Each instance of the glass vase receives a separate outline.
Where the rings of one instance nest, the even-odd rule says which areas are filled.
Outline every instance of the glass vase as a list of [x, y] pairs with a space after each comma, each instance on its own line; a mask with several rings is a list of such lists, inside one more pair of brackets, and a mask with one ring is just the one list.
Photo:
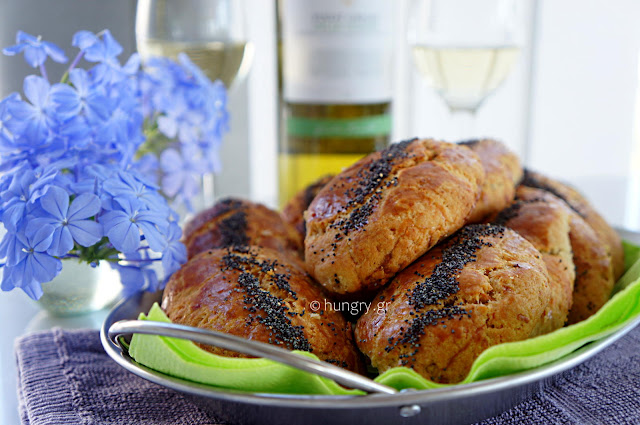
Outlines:
[[36, 302], [46, 311], [55, 316], [68, 316], [77, 315], [99, 310], [113, 304], [118, 298], [122, 288], [118, 272], [110, 267], [106, 261], [101, 261], [96, 267], [92, 267], [88, 264], [79, 262], [75, 260], [64, 260], [62, 272], [54, 279], [42, 285], [43, 296]]

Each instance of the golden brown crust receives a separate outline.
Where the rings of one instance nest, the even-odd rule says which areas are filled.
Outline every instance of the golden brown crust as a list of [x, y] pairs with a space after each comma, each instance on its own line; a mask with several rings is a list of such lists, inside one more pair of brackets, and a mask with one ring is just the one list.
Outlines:
[[545, 309], [551, 296], [546, 267], [537, 250], [526, 240], [514, 232], [501, 226], [487, 225], [468, 225], [444, 244], [437, 246], [397, 275], [375, 299], [376, 303], [389, 303], [380, 311], [373, 308], [360, 318], [356, 326], [356, 342], [361, 350], [381, 372], [397, 366], [410, 367], [426, 378], [440, 383], [454, 383], [465, 379], [474, 360], [488, 347], [505, 342], [522, 340], [538, 334]]
[[603, 242], [608, 245], [609, 250], [612, 260], [615, 280], [619, 279], [624, 272], [624, 253], [620, 236], [593, 207], [584, 196], [571, 186], [552, 179], [541, 174], [530, 170], [525, 170], [522, 186], [534, 187], [549, 191], [563, 200], [587, 222], [600, 237]]
[[[353, 342], [351, 325], [337, 312], [325, 309], [325, 295], [297, 265], [290, 262], [288, 257], [269, 249], [256, 247], [233, 247], [202, 252], [193, 258], [171, 277], [164, 291], [162, 307], [172, 322], [228, 333], [250, 339], [314, 353], [321, 359], [361, 373], [363, 369], [360, 357]], [[208, 346], [202, 348], [217, 354], [235, 357], [247, 357], [241, 354]], [[317, 301], [318, 309], [308, 308], [313, 301]]]
[[413, 140], [396, 144], [382, 151], [367, 156], [335, 177], [315, 198], [306, 212], [307, 230], [305, 241], [305, 258], [310, 273], [329, 291], [339, 294], [351, 294], [374, 290], [385, 284], [387, 280], [437, 243], [461, 227], [474, 206], [484, 177], [484, 172], [477, 156], [467, 147], [431, 140]]
[[575, 267], [575, 280], [572, 297], [573, 301], [568, 316], [568, 324], [576, 323], [589, 317], [597, 311], [609, 299], [614, 283], [612, 263], [607, 246], [601, 242], [600, 238], [592, 228], [586, 223], [584, 219], [559, 198], [547, 191], [520, 186], [517, 191], [520, 198], [529, 199], [538, 197], [546, 199], [556, 199], [555, 205], [562, 204], [569, 215], [569, 237], [572, 253], [572, 260]]
[[607, 248], [593, 229], [587, 224], [585, 220], [572, 210], [570, 210], [571, 215], [570, 236], [576, 273], [576, 279], [573, 294], [573, 303], [568, 318], [568, 323], [573, 324], [586, 319], [595, 313], [609, 300], [615, 281], [613, 275], [613, 269], [610, 255]]
[[516, 193], [516, 201], [508, 208], [502, 211], [494, 221], [515, 231], [526, 239], [540, 252], [549, 272], [552, 297], [548, 307], [547, 316], [549, 320], [542, 323], [541, 333], [550, 332], [565, 325], [572, 303], [575, 278], [575, 270], [570, 239], [570, 217], [569, 212], [562, 201], [545, 191], [538, 189], [520, 186]]
[[283, 209], [282, 214], [283, 219], [295, 228], [298, 232], [300, 234], [301, 240], [304, 240], [306, 229], [306, 224], [303, 215], [315, 197], [319, 192], [334, 176], [332, 175], [327, 175], [322, 177], [300, 191], [287, 203]]
[[523, 169], [517, 156], [501, 143], [492, 139], [480, 139], [460, 142], [460, 144], [467, 146], [479, 156], [485, 172], [485, 178], [479, 199], [467, 222], [472, 223], [482, 222], [485, 218], [506, 208], [513, 202], [516, 188], [523, 175]]
[[279, 213], [268, 208], [263, 205], [240, 199], [228, 198], [218, 202], [212, 207], [199, 213], [184, 228], [184, 241], [190, 258], [203, 251], [235, 245], [251, 245], [267, 247], [280, 252], [284, 251], [302, 253], [302, 239], [293, 227], [284, 221]]

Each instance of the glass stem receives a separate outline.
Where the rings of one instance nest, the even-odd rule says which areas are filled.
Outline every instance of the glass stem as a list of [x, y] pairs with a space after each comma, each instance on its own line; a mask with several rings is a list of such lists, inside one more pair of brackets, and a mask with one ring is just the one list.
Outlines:
[[451, 141], [454, 142], [478, 138], [478, 136], [475, 132], [475, 111], [466, 109], [457, 109], [451, 111], [452, 115], [452, 119], [455, 129]]

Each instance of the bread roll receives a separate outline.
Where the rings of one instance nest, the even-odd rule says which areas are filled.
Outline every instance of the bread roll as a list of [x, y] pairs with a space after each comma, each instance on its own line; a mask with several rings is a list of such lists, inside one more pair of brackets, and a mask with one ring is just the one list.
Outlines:
[[306, 224], [303, 215], [317, 194], [333, 177], [333, 175], [326, 175], [300, 191], [284, 206], [282, 213], [283, 219], [295, 228], [300, 235], [302, 241], [304, 239], [306, 232]]
[[538, 335], [551, 294], [547, 269], [538, 252], [530, 243], [513, 231], [501, 226], [478, 224], [467, 226], [446, 242], [434, 248], [397, 275], [374, 300], [377, 309], [372, 308], [359, 319], [356, 328], [356, 344], [381, 373], [388, 369], [399, 366], [410, 367], [425, 378], [442, 383], [458, 383], [466, 377], [475, 359], [487, 348], [504, 342], [517, 341]]
[[328, 290], [336, 294], [360, 294], [381, 288], [391, 277], [440, 241], [456, 231], [464, 224], [478, 198], [484, 174], [479, 158], [468, 148], [440, 141], [415, 139], [392, 145], [388, 148], [365, 157], [332, 179], [317, 195], [306, 212], [307, 232], [305, 240], [305, 260], [312, 276]]
[[246, 200], [227, 198], [218, 202], [212, 207], [203, 211], [186, 224], [184, 231], [184, 242], [187, 248], [188, 256], [190, 258], [201, 252], [211, 249], [239, 245], [251, 245], [267, 247], [280, 252], [287, 252], [299, 254], [302, 252], [302, 239], [293, 227], [282, 219], [279, 213], [259, 204]]
[[502, 211], [494, 221], [515, 231], [529, 241], [541, 254], [549, 273], [552, 296], [546, 314], [549, 320], [542, 323], [544, 327], [540, 333], [547, 333], [564, 326], [573, 300], [573, 291], [575, 279], [575, 269], [573, 261], [573, 254], [569, 235], [570, 229], [570, 217], [569, 212], [561, 200], [542, 190], [520, 186], [517, 190], [516, 200], [510, 207]]
[[539, 173], [529, 170], [525, 170], [522, 185], [541, 189], [550, 192], [563, 200], [591, 226], [596, 233], [600, 236], [602, 243], [607, 244], [612, 260], [615, 281], [620, 278], [624, 272], [624, 253], [620, 236], [591, 205], [586, 198], [575, 189], [568, 185], [547, 177]]
[[[164, 291], [162, 307], [173, 323], [188, 325], [227, 333], [293, 350], [311, 351], [321, 359], [354, 371], [362, 372], [363, 368], [360, 357], [354, 344], [351, 325], [338, 312], [325, 308], [325, 296], [321, 289], [312, 282], [300, 265], [286, 256], [267, 248], [235, 246], [223, 249], [216, 249], [203, 252], [193, 258], [171, 277]], [[247, 357], [238, 353], [204, 345], [204, 349], [219, 355], [235, 357]]]
[[588, 318], [599, 310], [609, 299], [615, 283], [611, 258], [608, 250], [594, 230], [588, 225], [584, 219], [574, 211], [570, 210], [571, 221], [569, 234], [572, 247], [576, 276], [573, 294], [573, 303], [568, 318], [568, 324], [573, 324]]

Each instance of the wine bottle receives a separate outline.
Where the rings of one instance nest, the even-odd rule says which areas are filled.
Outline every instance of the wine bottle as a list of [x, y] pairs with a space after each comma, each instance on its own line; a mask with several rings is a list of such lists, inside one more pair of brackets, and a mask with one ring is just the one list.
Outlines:
[[326, 174], [337, 173], [365, 155], [388, 145], [391, 131], [391, 90], [393, 2], [389, 0], [278, 0], [278, 40], [280, 103], [280, 135], [278, 160], [280, 204], [284, 203], [299, 190]]

